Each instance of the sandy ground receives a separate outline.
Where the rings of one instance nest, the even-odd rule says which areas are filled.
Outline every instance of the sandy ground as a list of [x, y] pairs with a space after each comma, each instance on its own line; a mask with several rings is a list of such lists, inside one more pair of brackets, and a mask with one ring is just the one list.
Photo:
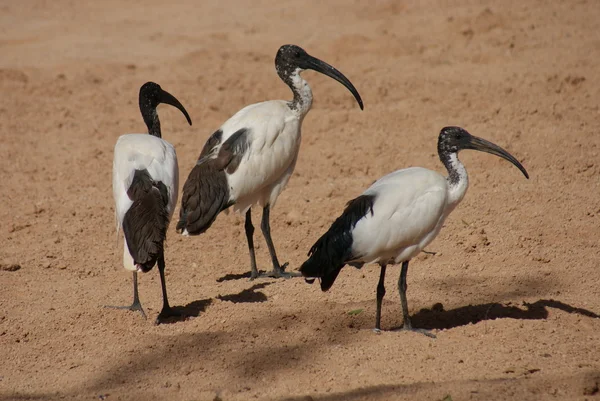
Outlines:
[[[372, 1], [254, 1], [252, 7], [229, 1], [94, 1], [0, 1], [0, 200], [0, 400], [328, 400], [593, 400], [600, 384], [599, 193], [600, 3], [593, 1]], [[377, 267], [347, 268], [327, 294], [299, 279], [250, 281], [241, 277], [249, 268], [242, 218], [223, 214], [205, 236], [184, 239], [170, 227], [167, 249], [167, 278], [171, 302], [185, 311], [189, 319], [158, 327], [152, 324], [162, 304], [157, 270], [140, 277], [141, 300], [150, 316], [101, 308], [105, 304], [125, 304], [131, 301], [131, 275], [121, 267], [121, 248], [116, 243], [111, 186], [112, 149], [119, 134], [145, 131], [136, 103], [139, 85], [153, 79], [181, 100], [194, 119], [191, 128], [174, 108], [160, 108], [164, 137], [177, 147], [183, 183], [205, 140], [221, 123], [246, 104], [291, 96], [273, 70], [274, 53], [283, 43], [294, 43], [339, 68], [358, 87], [366, 106], [362, 113], [343, 86], [314, 72], [305, 72], [316, 99], [304, 122], [302, 146], [295, 173], [272, 213], [274, 237], [281, 259], [298, 269], [308, 250], [349, 199], [361, 193], [373, 180], [396, 169], [417, 165], [443, 171], [436, 154], [437, 133], [443, 125], [459, 125], [508, 149], [524, 163], [532, 178], [526, 181], [516, 168], [494, 156], [466, 151], [461, 154], [470, 174], [470, 191], [429, 249], [438, 254], [418, 256], [410, 266], [408, 298], [415, 325], [436, 330], [437, 339], [404, 332], [373, 333]], [[401, 325], [396, 268], [388, 269], [388, 294], [384, 301], [383, 328]], [[261, 269], [269, 267], [268, 251], [257, 229], [258, 259]]]

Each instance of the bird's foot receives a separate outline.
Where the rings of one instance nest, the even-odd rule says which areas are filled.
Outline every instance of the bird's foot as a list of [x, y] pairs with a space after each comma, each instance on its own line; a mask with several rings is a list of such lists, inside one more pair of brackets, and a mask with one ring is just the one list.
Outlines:
[[404, 323], [403, 327], [394, 329], [391, 331], [408, 331], [422, 334], [428, 337], [432, 338], [436, 338], [436, 335], [431, 332], [433, 331], [429, 330], [416, 328], [411, 327], [413, 326], [409, 324]]
[[131, 305], [127, 306], [120, 306], [104, 305], [104, 308], [118, 309], [134, 311], [139, 311], [145, 320], [147, 318], [145, 312], [142, 307], [140, 302], [138, 301], [134, 301]]
[[169, 321], [178, 319], [182, 317], [183, 315], [182, 313], [168, 306], [163, 306], [163, 308], [156, 319], [155, 323], [156, 325], [160, 325], [161, 323], [165, 323]]
[[264, 272], [260, 272], [257, 270], [252, 270], [250, 274], [250, 275], [249, 281], [252, 281], [256, 279], [257, 278], [261, 277], [261, 274], [264, 274]]
[[269, 272], [262, 273], [259, 277], [280, 278], [285, 278], [300, 277], [302, 273], [298, 272], [285, 272], [285, 270], [289, 264], [290, 263], [286, 262], [277, 269], [277, 268]]

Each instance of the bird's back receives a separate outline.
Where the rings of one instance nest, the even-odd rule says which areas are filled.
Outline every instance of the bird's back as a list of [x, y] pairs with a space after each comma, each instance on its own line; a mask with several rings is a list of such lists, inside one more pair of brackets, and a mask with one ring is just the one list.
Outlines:
[[127, 134], [119, 137], [115, 146], [113, 164], [113, 195], [115, 200], [117, 220], [118, 224], [122, 222], [124, 214], [131, 205], [132, 201], [127, 195], [127, 190], [133, 181], [135, 170], [147, 170], [153, 180], [163, 182], [169, 191], [168, 213], [172, 216], [178, 193], [178, 166], [176, 154], [174, 147], [163, 139], [146, 134]]
[[163, 245], [170, 219], [173, 213], [178, 193], [178, 168], [175, 150], [172, 145], [160, 138], [145, 134], [129, 134], [120, 136], [115, 146], [113, 166], [113, 193], [116, 207], [117, 229], [123, 228], [125, 239], [123, 255], [124, 267], [129, 270], [138, 270], [147, 271], [153, 267], [163, 250]]
[[430, 238], [433, 233], [437, 234], [443, 220], [447, 197], [447, 183], [446, 178], [434, 171], [422, 168], [408, 168], [391, 173], [381, 178], [365, 191], [363, 195], [371, 195], [375, 196], [372, 215], [367, 215], [357, 223], [352, 233], [354, 240], [352, 250], [355, 259], [365, 263], [378, 261], [387, 262], [391, 259], [398, 261], [410, 259], [420, 252], [433, 238]]
[[280, 128], [285, 122], [285, 117], [290, 109], [284, 100], [270, 100], [249, 105], [241, 109], [222, 124], [219, 129], [223, 131], [223, 142], [227, 140], [233, 133], [242, 128], [251, 128], [258, 131], [266, 131], [265, 127], [274, 124]]
[[190, 173], [183, 188], [182, 205], [178, 230], [184, 233], [195, 235], [207, 230], [221, 211], [233, 205], [244, 211], [253, 204], [270, 195], [270, 190], [281, 180], [286, 178], [286, 174], [296, 159], [300, 142], [299, 121], [285, 102], [276, 100], [249, 105], [238, 112], [223, 124], [208, 140], [203, 149], [196, 165]]
[[225, 142], [228, 132], [236, 132], [240, 129], [248, 129], [248, 146], [244, 153], [238, 168], [227, 176], [228, 182], [231, 188], [231, 200], [236, 202], [236, 209], [243, 211], [254, 203], [262, 200], [260, 196], [267, 196], [271, 186], [279, 180], [286, 172], [297, 156], [300, 144], [300, 130], [298, 118], [284, 101], [277, 100], [260, 103], [244, 108], [222, 126]]
[[330, 288], [343, 266], [348, 263], [358, 266], [367, 263], [380, 261], [386, 263], [391, 259], [417, 254], [435, 235], [443, 221], [443, 213], [447, 195], [446, 179], [434, 171], [421, 168], [409, 168], [391, 173], [378, 180], [361, 195], [349, 202], [341, 216], [336, 219], [327, 232], [314, 244], [309, 253], [309, 258], [302, 266], [300, 270], [305, 277], [321, 277], [321, 288], [325, 291]]

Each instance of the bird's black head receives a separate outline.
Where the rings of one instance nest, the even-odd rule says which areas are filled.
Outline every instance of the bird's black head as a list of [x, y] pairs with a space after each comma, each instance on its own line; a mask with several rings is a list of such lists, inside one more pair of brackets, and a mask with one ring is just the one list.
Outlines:
[[162, 92], [162, 88], [156, 83], [152, 82], [148, 82], [140, 87], [139, 95], [140, 103], [143, 101], [145, 102], [145, 107], [156, 108], [160, 103], [160, 95]]
[[305, 50], [298, 46], [289, 44], [281, 46], [278, 51], [275, 60], [276, 69], [280, 75], [289, 75], [297, 69], [305, 69], [309, 68], [307, 65], [308, 54]]
[[148, 128], [150, 134], [155, 135], [160, 137], [160, 125], [156, 111], [157, 106], [162, 103], [171, 105], [179, 109], [184, 115], [191, 126], [192, 122], [189, 115], [183, 105], [172, 95], [161, 88], [157, 83], [152, 82], [148, 82], [141, 86], [139, 93], [139, 105], [142, 116]]
[[309, 69], [319, 72], [332, 78], [344, 85], [354, 96], [362, 110], [364, 106], [362, 100], [358, 92], [351, 82], [339, 71], [325, 62], [309, 55], [305, 50], [295, 45], [282, 45], [279, 49], [275, 58], [275, 66], [278, 74], [283, 81], [291, 87], [293, 87], [292, 76], [304, 70]]
[[450, 154], [459, 152], [460, 150], [467, 149], [477, 150], [495, 155], [505, 159], [513, 164], [528, 178], [530, 177], [525, 169], [517, 159], [501, 147], [481, 138], [472, 135], [462, 128], [454, 126], [443, 127], [440, 132], [438, 140], [438, 153], [443, 163], [448, 158]]
[[468, 144], [472, 136], [467, 131], [460, 127], [450, 126], [442, 128], [442, 129], [439, 135], [438, 142], [438, 151], [448, 153], [455, 153], [463, 149], [467, 149]]

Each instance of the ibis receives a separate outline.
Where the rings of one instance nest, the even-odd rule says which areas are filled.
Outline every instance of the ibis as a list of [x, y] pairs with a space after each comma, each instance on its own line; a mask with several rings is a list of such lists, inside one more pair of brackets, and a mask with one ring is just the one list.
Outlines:
[[404, 321], [401, 330], [416, 331], [434, 337], [430, 332], [412, 327], [406, 295], [408, 266], [410, 261], [435, 239], [448, 216], [464, 197], [468, 186], [467, 171], [458, 158], [458, 152], [464, 149], [483, 151], [506, 159], [513, 164], [529, 179], [528, 173], [518, 160], [502, 148], [488, 141], [471, 135], [463, 128], [450, 126], [442, 128], [438, 140], [438, 156], [448, 172], [447, 177], [429, 169], [414, 167], [396, 171], [379, 179], [358, 197], [348, 202], [341, 216], [335, 220], [327, 232], [318, 239], [308, 253], [309, 258], [301, 265], [300, 271], [310, 284], [319, 277], [322, 292], [329, 290], [343, 267], [347, 264], [360, 268], [367, 263], [376, 263], [380, 265], [380, 274], [376, 295], [377, 302], [375, 331], [381, 331], [381, 306], [385, 291], [384, 282], [387, 264], [402, 264], [398, 285]]
[[178, 164], [175, 149], [170, 143], [161, 138], [161, 129], [156, 107], [162, 103], [172, 105], [182, 112], [191, 126], [191, 119], [183, 105], [173, 96], [153, 82], [146, 82], [139, 90], [139, 107], [149, 134], [127, 134], [119, 137], [114, 149], [113, 172], [113, 193], [116, 209], [117, 235], [122, 227], [124, 236], [123, 257], [124, 268], [133, 272], [133, 283], [134, 297], [132, 305], [115, 308], [137, 311], [146, 317], [138, 296], [138, 272], [149, 272], [157, 263], [160, 276], [163, 299], [163, 307], [155, 322], [159, 324], [169, 317], [178, 315], [177, 311], [171, 308], [168, 301], [165, 279], [164, 243], [168, 226], [178, 197]]
[[256, 205], [262, 207], [261, 228], [270, 254], [273, 270], [262, 276], [283, 277], [298, 276], [298, 272], [285, 272], [287, 263], [281, 265], [278, 260], [270, 229], [270, 211], [292, 175], [298, 156], [301, 138], [301, 125], [313, 102], [312, 89], [300, 75], [302, 71], [309, 69], [322, 73], [341, 83], [353, 94], [361, 109], [363, 109], [362, 99], [353, 84], [336, 68], [310, 55], [300, 47], [293, 45], [285, 45], [279, 48], [275, 58], [276, 71], [283, 82], [288, 85], [294, 95], [291, 101], [277, 100], [267, 101], [246, 106], [229, 119], [209, 137], [183, 187], [178, 232], [184, 235], [197, 235], [206, 231], [212, 224], [220, 212], [232, 206], [234, 211], [245, 214], [245, 230], [250, 256], [251, 280], [259, 276], [256, 264], [253, 237], [254, 229], [251, 216], [251, 208]]

